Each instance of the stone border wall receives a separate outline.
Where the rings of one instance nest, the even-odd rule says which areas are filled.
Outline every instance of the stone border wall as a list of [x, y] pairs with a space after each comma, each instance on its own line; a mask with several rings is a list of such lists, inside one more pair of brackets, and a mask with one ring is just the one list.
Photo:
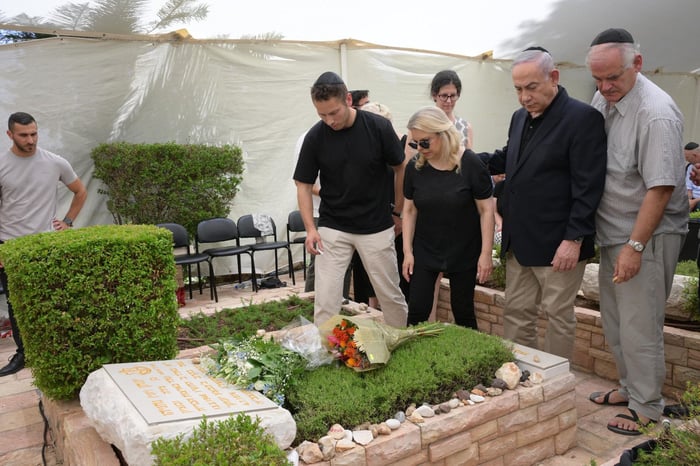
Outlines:
[[487, 399], [484, 403], [456, 408], [448, 413], [425, 419], [425, 423], [417, 424], [406, 421], [388, 436], [380, 436], [365, 447], [357, 446], [350, 450], [337, 454], [332, 460], [316, 463], [309, 466], [415, 466], [419, 465], [460, 466], [478, 465], [495, 466], [528, 466], [550, 457], [563, 454], [576, 445], [577, 414], [575, 403], [575, 376], [569, 373], [530, 387], [519, 387], [515, 390], [507, 390], [500, 396]]
[[[577, 319], [575, 347], [572, 368], [610, 380], [619, 380], [614, 360], [603, 335], [600, 313], [594, 310], [576, 307], [575, 311]], [[663, 392], [666, 397], [675, 398], [685, 389], [687, 381], [700, 382], [700, 333], [664, 326], [666, 369], [666, 380]], [[494, 335], [503, 336], [503, 322], [504, 292], [477, 286], [475, 294], [475, 309], [480, 331]], [[441, 321], [453, 322], [449, 299], [449, 282], [444, 279], [441, 285], [437, 310], [437, 319]], [[543, 338], [547, 323], [546, 318], [541, 314], [538, 324], [538, 334]]]

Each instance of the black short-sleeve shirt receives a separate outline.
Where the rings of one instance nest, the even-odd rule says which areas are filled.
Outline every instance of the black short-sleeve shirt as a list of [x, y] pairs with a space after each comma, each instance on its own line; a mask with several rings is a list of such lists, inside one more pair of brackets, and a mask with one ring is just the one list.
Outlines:
[[358, 110], [354, 123], [351, 127], [336, 131], [320, 121], [309, 130], [303, 142], [293, 179], [310, 185], [320, 176], [320, 194], [319, 225], [354, 234], [371, 234], [390, 228], [393, 224], [390, 206], [394, 199], [389, 199], [393, 177], [387, 176], [387, 166], [401, 165], [404, 158], [403, 148], [389, 120], [378, 115]]
[[417, 210], [417, 214], [413, 245], [413, 252], [416, 265], [429, 270], [451, 272], [463, 271], [474, 266], [481, 252], [481, 241], [480, 218], [475, 199], [488, 199], [492, 193], [492, 184], [488, 169], [472, 151], [467, 151], [462, 155], [460, 172], [455, 170], [447, 171], [437, 170], [427, 163], [418, 171], [413, 160], [407, 165], [404, 183], [404, 196], [413, 201]]

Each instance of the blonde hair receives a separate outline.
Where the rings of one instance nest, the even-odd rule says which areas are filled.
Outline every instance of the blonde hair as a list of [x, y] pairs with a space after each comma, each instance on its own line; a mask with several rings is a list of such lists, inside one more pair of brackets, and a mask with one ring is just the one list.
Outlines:
[[[407, 126], [409, 130], [417, 130], [429, 133], [433, 133], [441, 139], [439, 158], [450, 162], [457, 167], [457, 172], [459, 172], [461, 159], [460, 147], [462, 139], [462, 135], [456, 128], [453, 123], [447, 116], [444, 111], [437, 107], [433, 106], [421, 108], [410, 117]], [[421, 169], [424, 165], [426, 160], [421, 152], [415, 164], [417, 169]]]
[[392, 119], [392, 115], [389, 109], [386, 105], [375, 102], [369, 102], [360, 107], [361, 110], [366, 111], [377, 114], [391, 121]]

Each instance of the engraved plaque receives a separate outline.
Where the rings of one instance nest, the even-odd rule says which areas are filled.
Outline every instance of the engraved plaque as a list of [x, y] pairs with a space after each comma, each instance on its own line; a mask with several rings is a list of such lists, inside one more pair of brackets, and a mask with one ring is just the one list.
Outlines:
[[194, 364], [188, 359], [178, 360], [156, 361], [103, 365], [104, 369], [149, 425], [191, 419], [197, 419], [203, 416], [212, 417], [242, 412], [251, 412], [279, 408], [276, 404], [257, 391], [240, 390], [221, 379], [210, 377], [199, 364]]

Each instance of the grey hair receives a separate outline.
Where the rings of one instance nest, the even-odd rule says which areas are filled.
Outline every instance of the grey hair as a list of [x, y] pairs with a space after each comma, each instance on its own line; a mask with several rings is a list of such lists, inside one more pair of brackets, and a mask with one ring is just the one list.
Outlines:
[[511, 68], [512, 69], [521, 64], [526, 63], [536, 63], [545, 76], [549, 79], [551, 73], [555, 68], [554, 60], [548, 52], [537, 50], [525, 50], [518, 54], [513, 61]]
[[607, 49], [615, 49], [619, 50], [622, 57], [624, 70], [633, 67], [635, 57], [640, 54], [640, 44], [612, 42], [614, 43], [607, 43], [595, 45], [590, 47], [586, 57], [585, 63], [588, 68], [590, 68], [590, 59], [592, 52]]

